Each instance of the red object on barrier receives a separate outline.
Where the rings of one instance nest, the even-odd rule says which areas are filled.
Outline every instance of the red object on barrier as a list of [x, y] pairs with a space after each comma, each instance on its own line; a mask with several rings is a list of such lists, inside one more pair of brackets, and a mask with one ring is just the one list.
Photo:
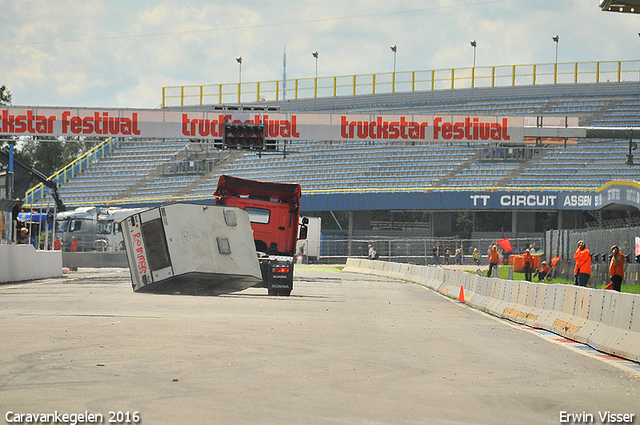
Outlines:
[[465, 298], [464, 293], [463, 286], [461, 286], [460, 289], [458, 300], [458, 302], [463, 303], [465, 303]]
[[603, 289], [612, 290], [613, 288], [613, 282], [611, 282]]

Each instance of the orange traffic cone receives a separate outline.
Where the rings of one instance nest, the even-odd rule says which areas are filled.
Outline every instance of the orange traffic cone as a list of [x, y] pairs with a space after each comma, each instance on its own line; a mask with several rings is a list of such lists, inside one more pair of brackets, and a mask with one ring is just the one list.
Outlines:
[[463, 286], [461, 286], [460, 289], [458, 300], [458, 302], [463, 303], [465, 303], [465, 298], [464, 293]]

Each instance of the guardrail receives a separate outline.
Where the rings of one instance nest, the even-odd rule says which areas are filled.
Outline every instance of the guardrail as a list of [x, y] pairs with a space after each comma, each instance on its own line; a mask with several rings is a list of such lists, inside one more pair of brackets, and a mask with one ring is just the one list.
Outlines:
[[300, 99], [402, 92], [429, 91], [445, 89], [534, 85], [594, 83], [605, 82], [640, 81], [640, 60], [631, 61], [605, 61], [507, 65], [380, 73], [251, 82], [196, 85], [166, 86], [162, 89], [162, 107], [251, 102], [271, 100]]
[[[111, 138], [95, 147], [67, 165], [48, 178], [48, 180], [55, 181], [58, 186], [66, 182], [84, 170], [97, 161], [113, 151], [121, 143], [117, 140]], [[38, 201], [48, 194], [48, 190], [42, 182], [27, 191], [25, 195], [25, 204], [30, 205]]]
[[540, 329], [544, 329], [572, 340], [586, 344], [597, 350], [634, 361], [640, 362], [640, 295], [561, 284], [534, 283], [482, 277], [478, 275], [436, 267], [413, 265], [349, 258], [343, 272], [370, 274], [408, 281], [426, 286], [446, 296], [457, 299], [462, 296], [467, 304], [499, 317]]

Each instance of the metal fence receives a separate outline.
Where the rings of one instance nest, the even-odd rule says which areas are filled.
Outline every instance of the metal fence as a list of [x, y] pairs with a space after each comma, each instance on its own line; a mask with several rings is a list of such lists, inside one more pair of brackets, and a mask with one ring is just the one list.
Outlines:
[[497, 87], [531, 85], [592, 83], [605, 82], [640, 81], [640, 60], [631, 61], [605, 61], [508, 65], [378, 73], [252, 82], [173, 86], [162, 87], [162, 107], [196, 105], [253, 102], [292, 99], [305, 99], [322, 97], [353, 96], [364, 94], [372, 94], [484, 87]]
[[[444, 260], [444, 253], [447, 247], [450, 251], [450, 257], [449, 264], [454, 264], [454, 257], [456, 249], [460, 249], [463, 256], [462, 264], [473, 265], [472, 255], [474, 248], [478, 249], [480, 260], [480, 265], [488, 265], [487, 255], [489, 247], [497, 240], [488, 238], [474, 239], [450, 238], [407, 238], [379, 237], [373, 236], [364, 238], [360, 237], [352, 238], [342, 234], [323, 233], [321, 238], [320, 257], [318, 261], [344, 263], [348, 257], [364, 258], [368, 257], [368, 245], [375, 247], [379, 260], [424, 265], [434, 264], [433, 249], [436, 243], [440, 241], [441, 254], [440, 261], [441, 265]], [[542, 246], [542, 239], [532, 238], [509, 238], [513, 248], [528, 246], [535, 243], [538, 247]]]
[[613, 229], [582, 230], [578, 231], [568, 230], [552, 230], [545, 233], [545, 250], [548, 254], [548, 258], [559, 257], [563, 260], [559, 268], [560, 275], [566, 278], [573, 278], [575, 263], [573, 257], [579, 240], [583, 240], [592, 255], [592, 274], [589, 282], [590, 286], [609, 282], [609, 263], [611, 254], [610, 247], [617, 244], [621, 251], [628, 259], [625, 265], [625, 274], [624, 284], [640, 284], [639, 278], [640, 266], [636, 260], [636, 247], [640, 240], [640, 227], [625, 227]]

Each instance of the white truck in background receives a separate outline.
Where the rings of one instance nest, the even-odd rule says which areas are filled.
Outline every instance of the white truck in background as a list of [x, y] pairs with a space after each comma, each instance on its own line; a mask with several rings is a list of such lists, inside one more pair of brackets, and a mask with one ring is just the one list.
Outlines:
[[147, 208], [117, 208], [79, 207], [74, 210], [58, 213], [56, 220], [56, 236], [60, 241], [63, 251], [71, 251], [73, 236], [78, 242], [78, 252], [97, 251], [118, 251], [124, 249], [122, 243], [123, 239], [120, 224], [121, 220], [135, 213]]
[[307, 228], [307, 240], [298, 240], [296, 252], [298, 254], [303, 243], [305, 244], [305, 254], [307, 258], [306, 263], [316, 263], [320, 257], [321, 241], [321, 217], [308, 217], [304, 216], [304, 218], [308, 219]]

